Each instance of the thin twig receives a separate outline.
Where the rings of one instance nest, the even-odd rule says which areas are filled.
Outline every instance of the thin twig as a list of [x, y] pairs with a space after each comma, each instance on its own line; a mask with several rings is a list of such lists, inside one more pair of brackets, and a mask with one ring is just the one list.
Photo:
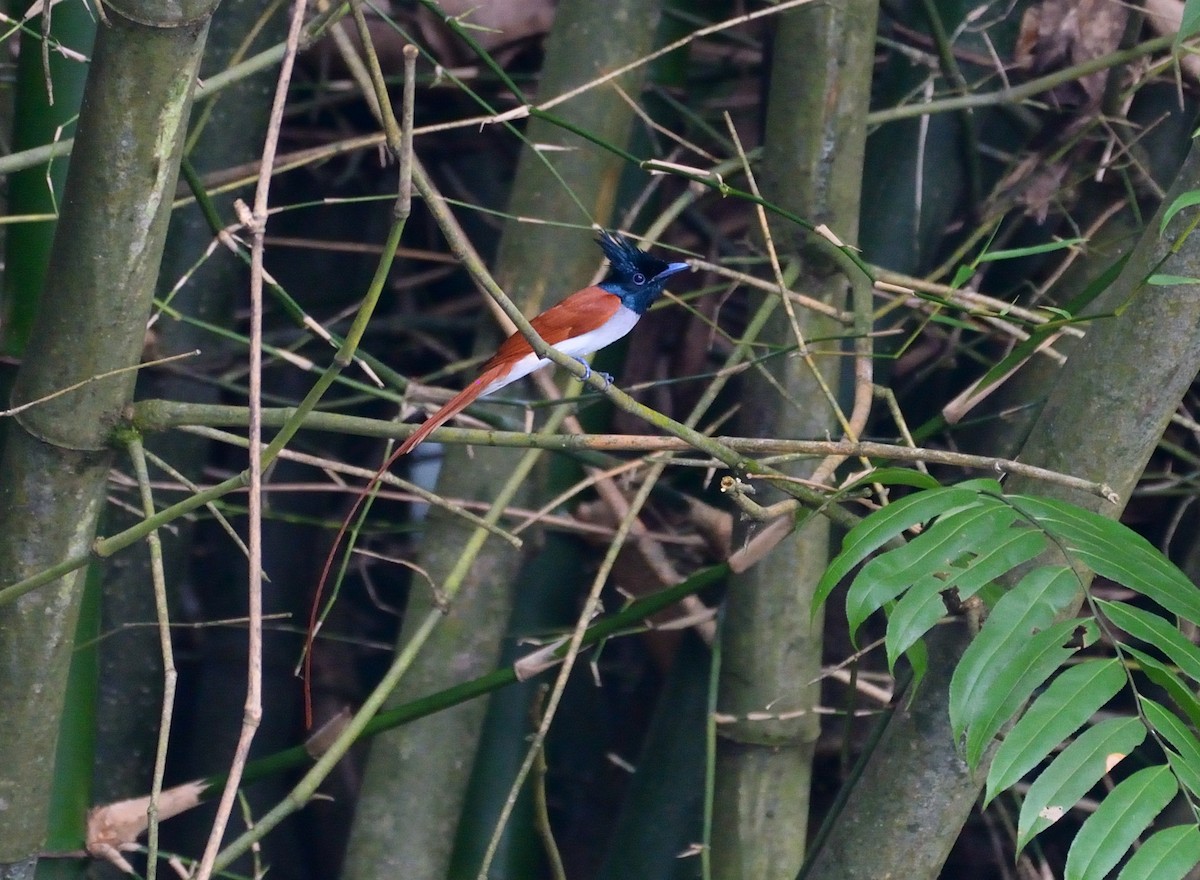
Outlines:
[[491, 864], [499, 847], [508, 820], [516, 804], [517, 797], [537, 758], [544, 746], [546, 736], [581, 648], [588, 626], [601, 609], [600, 595], [624, 544], [631, 534], [639, 512], [655, 487], [657, 479], [666, 467], [666, 462], [658, 462], [651, 466], [651, 474], [639, 487], [599, 568], [570, 638], [566, 653], [547, 702], [545, 711], [513, 783], [497, 821], [477, 875], [477, 880], [487, 880]]
[[[386, 251], [381, 256], [371, 288], [371, 297], [379, 298], [411, 209], [411, 176], [414, 161], [411, 131], [413, 125], [415, 92], [410, 86], [415, 77], [416, 48], [410, 45], [403, 49], [405, 81], [402, 130], [392, 112], [388, 92], [365, 20], [358, 9], [356, 13], [364, 46], [368, 79], [360, 84], [365, 91], [373, 91], [377, 97], [373, 105], [379, 122], [384, 129], [388, 146], [400, 164], [397, 199], [393, 208], [393, 222]], [[366, 516], [377, 493], [380, 481], [399, 455], [398, 451], [388, 455], [355, 501], [338, 529], [314, 591], [302, 661], [304, 685], [304, 714], [306, 726], [312, 725], [311, 671], [313, 642], [344, 577], [360, 524]], [[348, 536], [348, 543], [342, 566], [336, 574], [330, 601], [322, 608], [322, 596], [343, 539]], [[349, 363], [342, 351], [334, 360]], [[346, 338], [349, 344], [353, 338], [353, 333]]]
[[[399, 488], [409, 497], [442, 508], [452, 515], [461, 517], [477, 527], [488, 528], [492, 534], [519, 549], [523, 542], [516, 534], [494, 525], [490, 525], [480, 517], [464, 507], [422, 487], [387, 472], [379, 475], [375, 469], [360, 467], [287, 449], [280, 451], [279, 458], [307, 465], [327, 471], [370, 480], [375, 478], [384, 483]], [[221, 442], [239, 446], [248, 446], [247, 438], [220, 430], [198, 426], [181, 428], [181, 430]], [[189, 487], [194, 491], [198, 491], [197, 487]]]
[[1136, 46], [1099, 56], [1012, 87], [989, 92], [964, 95], [873, 111], [867, 115], [867, 124], [873, 127], [889, 122], [927, 115], [1008, 104], [1014, 105], [1061, 85], [1072, 82], [1090, 74], [1103, 71], [1160, 51], [1170, 50], [1176, 38], [1172, 35], [1150, 39]]
[[[210, 503], [205, 506], [209, 513], [225, 532], [234, 544], [247, 559], [249, 558], [249, 549], [228, 519], [216, 504]], [[166, 473], [189, 491], [194, 493], [200, 491], [199, 486], [163, 459], [146, 449], [144, 453], [149, 462]], [[247, 448], [249, 441], [244, 441]], [[183, 428], [185, 432], [190, 429]]]
[[[693, 268], [731, 279], [741, 285], [755, 288], [778, 295], [781, 291], [778, 283], [759, 278], [754, 275], [701, 259], [690, 259]], [[790, 289], [783, 288], [783, 295], [805, 308], [826, 316], [845, 324], [850, 324], [853, 320], [853, 315], [825, 302]]]
[[[846, 416], [824, 373], [817, 364], [809, 348], [790, 297], [781, 298], [800, 356], [813, 380], [824, 396], [841, 428], [851, 440], [857, 440], [869, 414], [870, 382], [866, 386], [867, 412], [860, 412], [860, 402], [863, 396], [860, 382], [856, 382], [855, 405], [855, 415], [860, 423], [858, 427]], [[766, 244], [769, 260], [779, 292], [787, 289], [765, 210], [761, 204], [755, 204], [756, 216]], [[730, 115], [726, 111], [725, 118], [731, 137], [744, 166], [744, 170], [750, 190], [756, 198], [763, 199], [758, 184]], [[820, 484], [829, 478], [842, 460], [834, 456], [824, 460], [814, 471], [813, 482]], [[786, 400], [790, 399], [784, 390], [770, 377]]]
[[[163, 693], [153, 775], [147, 810], [148, 826], [147, 880], [155, 880], [158, 856], [159, 803], [165, 771], [173, 714], [177, 676], [173, 654], [161, 541], [156, 530], [147, 535], [157, 621], [163, 665]], [[148, 474], [145, 451], [140, 438], [135, 436], [130, 440], [129, 448], [140, 491], [144, 515], [153, 515], [155, 507]]]
[[128, 372], [140, 370], [149, 367], [156, 366], [200, 355], [199, 349], [108, 371], [95, 375], [36, 399], [0, 412], [0, 418], [14, 416], [26, 410], [44, 403], [94, 382]]
[[249, 499], [248, 654], [247, 691], [241, 730], [228, 777], [196, 876], [197, 880], [209, 880], [232, 809], [252, 743], [262, 717], [262, 491], [263, 452], [261, 411], [262, 331], [264, 239], [268, 212], [271, 175], [292, 71], [301, 36], [307, 4], [305, 0], [297, 0], [293, 8], [291, 21], [262, 153], [262, 173], [256, 190], [253, 214], [247, 220], [252, 233], [250, 295], [251, 301], [249, 419]]
[[[543, 848], [549, 863], [552, 880], [567, 880], [567, 876], [559, 848], [555, 839], [549, 812], [546, 785], [548, 770], [544, 748], [537, 752], [535, 766], [536, 776], [533, 786], [534, 812], [534, 821], [536, 832], [543, 842]], [[538, 718], [544, 700], [545, 685], [539, 689], [534, 709], [534, 717]]]

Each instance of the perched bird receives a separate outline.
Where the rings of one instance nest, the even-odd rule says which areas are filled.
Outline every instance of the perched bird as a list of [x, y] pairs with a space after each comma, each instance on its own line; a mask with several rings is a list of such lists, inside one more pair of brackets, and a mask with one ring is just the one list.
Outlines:
[[[531, 320], [531, 325], [545, 342], [557, 350], [586, 364], [582, 358], [625, 336], [660, 295], [668, 278], [688, 268], [684, 262], [667, 263], [642, 251], [626, 238], [603, 230], [596, 240], [609, 261], [609, 270], [601, 282], [577, 291]], [[539, 357], [519, 331], [508, 337], [482, 369], [478, 377], [436, 412], [396, 450], [394, 458], [406, 454], [427, 438], [429, 434], [479, 398], [492, 393], [551, 363], [548, 358]]]
[[[597, 240], [609, 262], [609, 270], [602, 281], [572, 294], [531, 320], [531, 325], [548, 345], [586, 365], [582, 358], [625, 336], [663, 291], [667, 279], [689, 267], [683, 262], [668, 263], [645, 253], [624, 237], [603, 230]], [[356, 499], [335, 538], [317, 586], [310, 614], [304, 662], [306, 726], [312, 727], [311, 695], [307, 682], [311, 681], [312, 644], [317, 631], [321, 596], [341, 542], [361, 503], [396, 459], [412, 450], [436, 429], [480, 397], [488, 395], [551, 363], [549, 359], [538, 356], [520, 332], [506, 338], [475, 380], [443, 406], [402, 443], [377, 472], [369, 485]]]

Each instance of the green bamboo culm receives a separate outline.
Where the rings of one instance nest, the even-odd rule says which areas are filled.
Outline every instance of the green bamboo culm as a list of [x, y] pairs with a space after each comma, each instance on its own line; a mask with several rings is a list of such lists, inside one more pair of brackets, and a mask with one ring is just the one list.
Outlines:
[[[132, 397], [134, 374], [129, 372], [94, 381], [88, 379], [138, 364], [144, 342], [145, 322], [154, 293], [193, 89], [215, 1], [173, 4], [166, 19], [157, 3], [144, 10], [133, 3], [104, 4], [109, 24], [98, 32], [83, 98], [77, 134], [39, 304], [30, 327], [29, 344], [12, 392], [15, 404], [31, 404], [8, 423], [0, 471], [0, 584], [8, 585], [90, 550], [113, 457], [108, 435]], [[46, 841], [54, 753], [82, 590], [81, 572], [76, 571], [28, 593], [0, 610], [0, 761], [6, 769], [0, 776], [0, 877], [31, 879]], [[82, 387], [46, 401], [47, 396], [83, 382]]]
[[[96, 28], [92, 15], [82, 2], [55, 5], [49, 26], [43, 31], [41, 16], [32, 20], [21, 34], [13, 112], [12, 152], [18, 152], [73, 136], [87, 72], [86, 58], [91, 55]], [[67, 171], [67, 157], [61, 157], [11, 174], [7, 180], [9, 217], [47, 217], [9, 224], [6, 232], [0, 345], [6, 355], [21, 356], [27, 341], [44, 279], [55, 227], [54, 217], [61, 199]]]

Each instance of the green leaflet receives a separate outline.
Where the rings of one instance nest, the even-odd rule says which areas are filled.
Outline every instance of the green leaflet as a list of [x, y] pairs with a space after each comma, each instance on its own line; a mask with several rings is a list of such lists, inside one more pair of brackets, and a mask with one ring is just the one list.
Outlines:
[[982, 486], [1000, 492], [999, 484], [989, 479], [953, 487], [919, 492], [883, 508], [866, 518], [845, 536], [842, 549], [821, 578], [814, 596], [814, 610], [820, 608], [836, 586], [853, 568], [886, 543], [901, 537], [908, 528], [958, 508], [975, 505], [980, 497], [974, 486]]
[[1013, 590], [1003, 596], [992, 611], [978, 636], [967, 649], [952, 678], [949, 703], [952, 728], [956, 737], [961, 737], [972, 717], [978, 717], [981, 706], [978, 701], [984, 699], [998, 677], [1012, 672], [1012, 658], [1033, 635], [1050, 627], [1059, 611], [1070, 602], [1078, 585], [1074, 572], [1065, 567], [1055, 568], [1045, 567], [1034, 570], [1024, 577]]
[[1138, 659], [1141, 670], [1150, 680], [1164, 689], [1178, 708], [1184, 712], [1194, 726], [1200, 727], [1200, 701], [1189, 687], [1182, 681], [1171, 667], [1145, 652], [1126, 646], [1123, 650]]
[[1113, 718], [1102, 722], [1086, 731], [1062, 751], [1030, 787], [1021, 808], [1018, 824], [1017, 850], [1022, 850], [1034, 836], [1049, 827], [1077, 803], [1108, 771], [1110, 762], [1127, 755], [1143, 741], [1147, 731], [1137, 718]]
[[1012, 520], [1007, 515], [994, 520], [997, 527], [947, 566], [945, 572], [915, 584], [901, 597], [889, 615], [887, 635], [887, 649], [889, 664], [893, 667], [897, 657], [919, 639], [947, 613], [943, 596], [944, 591], [953, 590], [960, 601], [970, 597], [1008, 571], [1036, 556], [1045, 546], [1044, 538], [1033, 530], [1008, 528]]
[[1181, 825], [1162, 830], [1151, 836], [1129, 860], [1118, 876], [1118, 880], [1182, 880], [1200, 860], [1200, 830], [1193, 825]]
[[1094, 621], [1067, 620], [1026, 638], [1008, 663], [998, 666], [987, 687], [973, 696], [967, 707], [965, 756], [969, 765], [978, 766], [991, 741], [1005, 724], [1019, 712], [1035, 690], [1041, 686], [1081, 647], [1093, 644], [1099, 633]]
[[877, 484], [888, 486], [903, 485], [926, 490], [941, 488], [937, 480], [927, 474], [910, 468], [894, 467], [883, 467], [873, 469], [841, 488], [841, 492], [850, 493], [862, 488]]
[[1160, 616], [1130, 604], [1096, 600], [1098, 604], [1110, 621], [1129, 634], [1164, 653], [1182, 672], [1196, 682], [1200, 684], [1200, 649], [1182, 635], [1177, 628]]
[[1175, 47], [1178, 48], [1182, 42], [1195, 35], [1200, 29], [1200, 0], [1185, 0], [1180, 27], [1176, 37]]
[[[1178, 196], [1164, 212], [1160, 221], [1160, 234], [1164, 232], [1171, 219], [1182, 210], [1200, 204], [1200, 190], [1191, 190]], [[1200, 10], [1194, 0], [1189, 0], [1188, 5], [1193, 11], [1193, 15]], [[1182, 28], [1180, 34], [1181, 38], [1183, 34]]]
[[1071, 554], [1097, 574], [1128, 587], [1151, 599], [1174, 614], [1191, 621], [1200, 622], [1200, 591], [1183, 573], [1142, 537], [1120, 523], [1063, 502], [1026, 496], [1013, 496], [1009, 498], [1015, 506], [1066, 545]]
[[[910, 588], [923, 597], [930, 593], [936, 595], [945, 586], [948, 570], [973, 548], [984, 546], [1007, 528], [1017, 518], [1013, 511], [1001, 507], [974, 505], [939, 517], [934, 524], [902, 547], [877, 557], [866, 564], [851, 585], [846, 602], [848, 620], [852, 639], [865, 619]], [[942, 615], [944, 609], [932, 619], [930, 626]]]
[[1170, 747], [1167, 751], [1168, 761], [1181, 783], [1189, 789], [1194, 796], [1200, 797], [1200, 742], [1188, 727], [1174, 714], [1152, 699], [1143, 696], [1138, 699], [1150, 725], [1166, 740]]
[[1102, 880], [1118, 863], [1141, 833], [1178, 792], [1177, 782], [1167, 766], [1146, 767], [1128, 777], [1106, 795], [1095, 812], [1087, 818], [1074, 840], [1067, 859], [1065, 880]]
[[994, 757], [989, 771], [984, 804], [990, 802], [995, 796], [1018, 782], [1059, 745], [1078, 730], [1121, 689], [1127, 680], [1121, 665], [1116, 659], [1086, 661], [1067, 669], [1052, 682], [1005, 737]]

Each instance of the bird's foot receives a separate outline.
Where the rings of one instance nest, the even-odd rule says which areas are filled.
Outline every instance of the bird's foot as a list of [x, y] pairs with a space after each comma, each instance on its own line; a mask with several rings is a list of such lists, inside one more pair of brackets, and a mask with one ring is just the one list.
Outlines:
[[[593, 375], [593, 371], [588, 362], [580, 357], [574, 357], [583, 367], [585, 371], [582, 378], [585, 382]], [[596, 373], [603, 381], [605, 389], [613, 383], [613, 377], [606, 372], [601, 371]]]

